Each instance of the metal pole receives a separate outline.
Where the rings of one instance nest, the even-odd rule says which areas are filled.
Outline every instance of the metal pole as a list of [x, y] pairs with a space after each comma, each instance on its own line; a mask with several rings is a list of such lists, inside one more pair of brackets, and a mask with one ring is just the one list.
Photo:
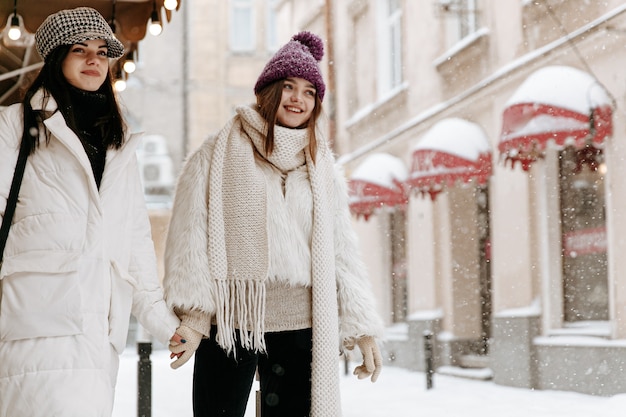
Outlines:
[[428, 390], [433, 388], [433, 376], [434, 372], [433, 365], [433, 345], [432, 338], [433, 334], [429, 331], [425, 331], [423, 334], [424, 338], [424, 353], [425, 359], [426, 387]]
[[332, 0], [325, 0], [325, 5], [324, 10], [326, 30], [327, 42], [326, 54], [328, 62], [327, 81], [327, 100], [325, 106], [329, 122], [329, 137], [331, 149], [337, 151], [336, 106], [336, 99], [337, 95], [336, 86], [336, 69], [334, 51], [334, 44], [335, 40], [334, 33], [334, 8]]
[[[262, 395], [261, 390], [259, 385], [259, 389], [256, 391], [255, 402], [256, 408], [256, 412], [255, 416], [257, 417], [261, 417]], [[257, 367], [256, 376], [256, 381], [260, 381], [260, 376]]]
[[138, 342], [137, 347], [139, 356], [138, 365], [138, 390], [137, 405], [138, 417], [151, 417], [151, 363], [150, 356], [152, 348], [151, 342]]

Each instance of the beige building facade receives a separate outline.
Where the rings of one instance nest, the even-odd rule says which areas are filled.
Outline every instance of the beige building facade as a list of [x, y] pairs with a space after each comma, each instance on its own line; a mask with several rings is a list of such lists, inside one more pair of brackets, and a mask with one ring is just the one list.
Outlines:
[[278, 31], [274, 22], [274, 0], [186, 0], [172, 16], [166, 30], [158, 36], [148, 36], [139, 46], [138, 70], [128, 76], [127, 87], [121, 94], [128, 108], [131, 121], [140, 129], [149, 134], [161, 134], [166, 136], [174, 164], [175, 173], [179, 170], [185, 157], [199, 146], [208, 136], [217, 132], [233, 115], [235, 106], [254, 102], [253, 86], [264, 65], [278, 48]]
[[[170, 80], [153, 98], [126, 98], [136, 112], [156, 106], [173, 110], [154, 121], [138, 119], [168, 136], [176, 170], [186, 155], [231, 118], [235, 106], [254, 101], [252, 86], [270, 56], [298, 30], [314, 31], [324, 39], [327, 53], [321, 65], [327, 85], [325, 105], [330, 138], [351, 183], [354, 221], [378, 299], [378, 307], [389, 328], [384, 357], [388, 365], [425, 370], [425, 333], [433, 333], [436, 372], [490, 379], [499, 384], [536, 389], [557, 389], [604, 395], [626, 392], [622, 371], [626, 364], [626, 249], [626, 187], [623, 183], [626, 91], [623, 44], [626, 39], [626, 6], [621, 1], [551, 0], [188, 0], [172, 18], [167, 59], [163, 62], [164, 43], [143, 57], [160, 61], [143, 67]], [[137, 81], [151, 82], [158, 77], [138, 75]]]
[[379, 301], [379, 308], [389, 327], [385, 356], [388, 364], [423, 370], [425, 366], [424, 332], [434, 333], [435, 363], [440, 373], [468, 373], [508, 386], [564, 390], [603, 395], [626, 392], [623, 370], [626, 363], [626, 188], [622, 179], [626, 175], [625, 117], [626, 6], [622, 1], [546, 0], [384, 0], [312, 1], [277, 1], [278, 24], [292, 33], [304, 29], [321, 34], [333, 54], [324, 61], [325, 78], [333, 85], [325, 109], [335, 123], [331, 136], [351, 183], [355, 222]]
[[234, 115], [235, 106], [254, 103], [253, 86], [267, 61], [279, 47], [277, 31], [274, 19], [274, 0], [235, 0], [231, 1], [209, 0], [191, 0], [186, 14], [187, 44], [187, 82], [186, 87], [187, 101], [188, 151], [195, 149], [210, 135], [215, 133]]

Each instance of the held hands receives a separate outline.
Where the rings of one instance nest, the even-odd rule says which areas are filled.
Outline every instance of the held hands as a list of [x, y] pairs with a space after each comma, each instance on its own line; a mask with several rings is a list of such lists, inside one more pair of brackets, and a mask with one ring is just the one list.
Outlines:
[[[375, 339], [371, 336], [364, 336], [356, 340], [356, 344], [359, 348], [362, 354], [363, 359], [363, 363], [355, 368], [353, 374], [355, 375], [360, 379], [368, 378], [371, 374], [371, 382], [376, 382], [379, 375], [382, 370], [382, 357]], [[350, 350], [354, 348], [354, 345], [346, 347]]]
[[174, 369], [178, 368], [188, 361], [197, 349], [201, 341], [202, 337], [201, 333], [191, 328], [184, 325], [181, 325], [176, 331], [174, 337], [170, 340], [169, 349], [171, 353], [169, 359], [178, 358], [169, 365]]

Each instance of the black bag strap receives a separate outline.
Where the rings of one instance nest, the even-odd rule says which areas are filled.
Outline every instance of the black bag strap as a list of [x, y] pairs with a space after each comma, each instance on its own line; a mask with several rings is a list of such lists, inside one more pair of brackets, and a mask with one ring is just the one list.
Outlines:
[[2, 264], [4, 250], [8, 236], [9, 230], [14, 214], [25, 169], [26, 162], [28, 155], [28, 147], [26, 141], [22, 140], [14, 174], [4, 214], [0, 228], [0, 268]]

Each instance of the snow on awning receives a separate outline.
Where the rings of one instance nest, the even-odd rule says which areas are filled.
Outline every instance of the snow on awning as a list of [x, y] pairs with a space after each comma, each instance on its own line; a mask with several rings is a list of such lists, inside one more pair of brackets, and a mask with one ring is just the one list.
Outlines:
[[574, 146], [577, 150], [591, 146], [600, 148], [605, 138], [612, 134], [612, 101], [605, 88], [590, 75], [577, 69], [565, 66], [549, 66], [536, 71], [527, 78], [507, 102], [503, 115], [503, 123], [499, 146], [500, 155], [513, 166], [519, 161], [524, 170], [528, 170], [533, 162], [542, 156], [549, 142], [561, 149], [567, 146]]
[[363, 216], [367, 219], [375, 210], [385, 206], [392, 207], [406, 205], [408, 199], [403, 186], [408, 174], [405, 164], [398, 158], [385, 153], [376, 153], [368, 156], [355, 170], [351, 176], [349, 182], [350, 199], [349, 203], [352, 213]]
[[485, 184], [492, 173], [492, 167], [491, 152], [489, 142], [482, 128], [476, 124], [459, 118], [446, 118], [437, 123], [427, 132], [419, 143], [413, 148], [411, 171], [407, 183], [411, 188], [423, 194], [428, 193], [433, 200], [444, 186], [453, 186], [457, 183], [467, 183], [474, 180], [479, 184]]

